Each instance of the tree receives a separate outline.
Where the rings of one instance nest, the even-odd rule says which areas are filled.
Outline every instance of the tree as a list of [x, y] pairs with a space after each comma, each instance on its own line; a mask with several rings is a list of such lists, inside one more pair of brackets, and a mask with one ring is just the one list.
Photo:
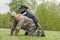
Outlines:
[[6, 14], [2, 14], [4, 15], [0, 14], [0, 28], [10, 28], [12, 25], [12, 21], [13, 23], [11, 16], [9, 12]]
[[32, 12], [34, 12], [36, 8], [37, 4], [36, 0], [11, 0], [13, 1], [9, 4], [10, 8], [10, 11], [14, 11], [18, 13], [20, 12], [19, 7], [23, 4], [24, 4], [30, 8], [28, 10], [31, 12], [30, 10], [32, 10]]
[[11, 12], [14, 11], [18, 13], [19, 13], [20, 10], [19, 9], [21, 4], [25, 3], [24, 2], [23, 0], [12, 0], [12, 2], [8, 5], [10, 6], [10, 10]]

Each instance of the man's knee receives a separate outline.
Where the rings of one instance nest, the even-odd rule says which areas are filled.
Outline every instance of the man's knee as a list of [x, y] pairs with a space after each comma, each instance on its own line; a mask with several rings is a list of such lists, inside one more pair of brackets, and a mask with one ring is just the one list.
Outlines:
[[36, 27], [35, 26], [31, 28], [28, 33], [29, 36], [33, 36], [36, 31]]
[[28, 35], [28, 32], [25, 32], [25, 35]]

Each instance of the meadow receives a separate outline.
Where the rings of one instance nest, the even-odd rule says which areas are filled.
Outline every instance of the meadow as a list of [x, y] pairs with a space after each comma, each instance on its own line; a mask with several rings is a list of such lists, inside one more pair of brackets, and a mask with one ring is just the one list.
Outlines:
[[20, 34], [19, 32], [18, 36], [10, 36], [10, 29], [0, 29], [0, 40], [60, 40], [60, 31], [44, 31], [46, 36], [45, 37], [37, 36], [26, 36], [24, 35], [24, 31], [22, 30], [20, 30]]

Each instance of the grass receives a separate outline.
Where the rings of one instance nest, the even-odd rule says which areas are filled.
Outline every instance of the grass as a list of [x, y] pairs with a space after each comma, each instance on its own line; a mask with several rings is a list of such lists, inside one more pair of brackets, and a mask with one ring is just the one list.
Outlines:
[[0, 29], [0, 40], [60, 40], [60, 31], [45, 31], [45, 35], [47, 35], [45, 37], [41, 37], [33, 36], [26, 36], [24, 35], [24, 31], [22, 29], [20, 32], [18, 35], [19, 36], [10, 36], [10, 29]]

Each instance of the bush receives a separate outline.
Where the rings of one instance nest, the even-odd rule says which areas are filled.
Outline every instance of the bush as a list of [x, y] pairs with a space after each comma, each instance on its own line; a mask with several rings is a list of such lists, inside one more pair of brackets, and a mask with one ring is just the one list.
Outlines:
[[38, 6], [35, 14], [37, 19], [38, 19], [38, 20], [42, 27], [42, 29], [49, 30], [60, 30], [60, 15], [59, 17], [60, 13], [60, 11], [57, 9], [59, 9], [57, 4], [56, 6], [56, 3], [50, 3], [46, 2], [48, 3], [43, 3]]
[[13, 22], [11, 17], [9, 13], [5, 14], [2, 14], [4, 15], [0, 14], [0, 28], [10, 28], [12, 26], [12, 22]]

